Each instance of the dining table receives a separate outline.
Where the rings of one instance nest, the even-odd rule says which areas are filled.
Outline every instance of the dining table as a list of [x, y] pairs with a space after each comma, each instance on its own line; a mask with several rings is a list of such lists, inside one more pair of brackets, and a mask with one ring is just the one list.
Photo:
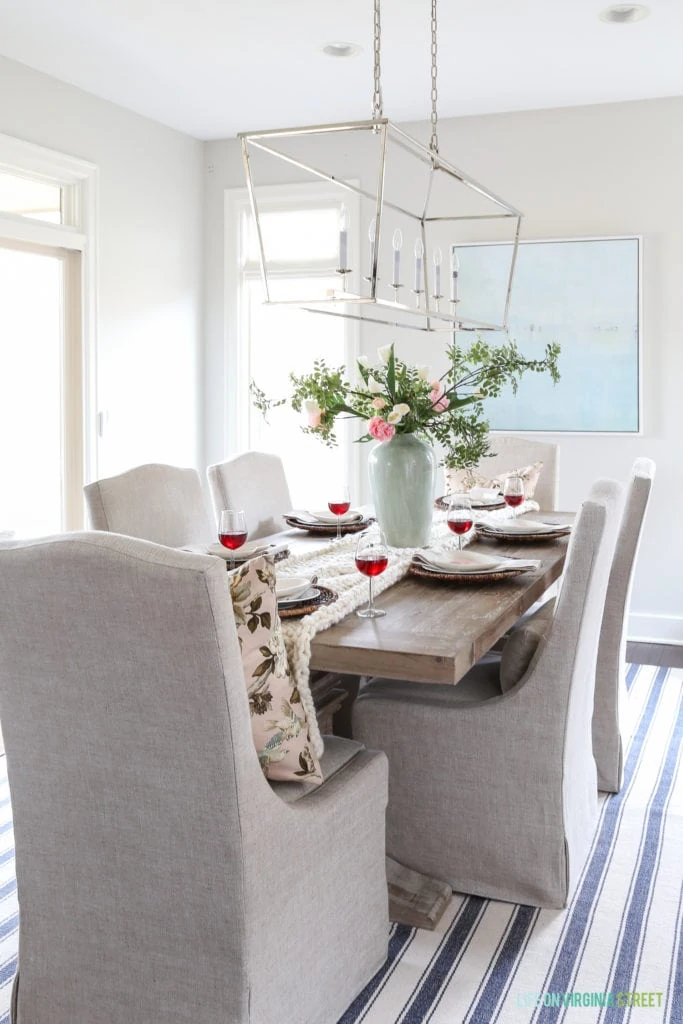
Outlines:
[[[379, 619], [361, 619], [352, 612], [339, 622], [316, 634], [312, 641], [310, 667], [314, 671], [356, 676], [380, 676], [418, 682], [456, 685], [476, 662], [536, 603], [562, 575], [569, 537], [521, 542], [514, 538], [491, 541], [478, 538], [466, 550], [508, 557], [539, 560], [537, 568], [503, 581], [455, 583], [406, 576], [383, 592], [375, 601], [387, 614]], [[324, 540], [291, 528], [273, 536], [279, 542], [286, 541], [293, 556], [323, 545]], [[574, 513], [553, 512], [546, 514], [559, 524], [573, 523]], [[538, 518], [540, 513], [529, 513], [529, 518]]]

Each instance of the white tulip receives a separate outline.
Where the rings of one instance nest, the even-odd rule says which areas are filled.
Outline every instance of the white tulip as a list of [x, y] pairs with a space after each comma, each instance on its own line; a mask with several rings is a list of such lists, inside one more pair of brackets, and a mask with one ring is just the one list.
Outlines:
[[430, 375], [428, 366], [419, 366], [416, 368], [419, 377], [423, 380], [428, 381]]
[[387, 365], [393, 348], [393, 342], [392, 344], [381, 347], [377, 350], [377, 354], [380, 361], [383, 365]]
[[369, 391], [373, 394], [379, 394], [384, 390], [383, 385], [378, 382], [374, 377], [370, 376], [368, 380], [367, 386]]
[[366, 368], [370, 367], [370, 360], [366, 355], [362, 355], [357, 358], [357, 362], [362, 366]]
[[320, 412], [320, 407], [318, 401], [314, 399], [307, 399], [302, 402], [304, 412], [305, 411], [308, 414], [312, 414]]

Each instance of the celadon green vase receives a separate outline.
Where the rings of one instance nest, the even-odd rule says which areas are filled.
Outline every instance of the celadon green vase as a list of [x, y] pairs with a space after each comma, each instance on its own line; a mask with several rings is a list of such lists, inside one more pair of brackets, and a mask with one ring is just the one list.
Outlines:
[[417, 547], [426, 545], [429, 539], [433, 510], [436, 461], [432, 447], [411, 433], [396, 434], [391, 440], [379, 443], [371, 450], [368, 463], [370, 484], [377, 520], [385, 535], [388, 544], [395, 547]]

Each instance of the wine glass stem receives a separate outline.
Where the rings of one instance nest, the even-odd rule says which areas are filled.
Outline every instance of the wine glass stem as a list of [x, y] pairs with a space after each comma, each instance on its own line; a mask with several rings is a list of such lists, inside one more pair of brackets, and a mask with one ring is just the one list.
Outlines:
[[337, 522], [337, 529], [336, 540], [339, 541], [341, 540], [341, 516], [338, 515]]
[[369, 586], [368, 609], [370, 611], [374, 611], [373, 590], [373, 577], [368, 577]]
[[462, 552], [462, 534], [458, 534], [458, 550]]

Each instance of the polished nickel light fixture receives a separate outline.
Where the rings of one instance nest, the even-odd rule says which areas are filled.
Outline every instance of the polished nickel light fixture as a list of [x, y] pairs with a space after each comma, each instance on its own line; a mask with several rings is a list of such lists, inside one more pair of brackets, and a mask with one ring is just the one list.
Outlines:
[[[517, 209], [446, 160], [439, 152], [437, 105], [437, 0], [431, 0], [431, 138], [428, 146], [415, 139], [383, 115], [380, 53], [381, 39], [380, 0], [374, 0], [374, 84], [371, 119], [287, 129], [240, 133], [246, 179], [256, 231], [266, 303], [290, 303], [319, 313], [428, 332], [462, 330], [506, 330], [522, 215]], [[308, 181], [324, 181], [339, 189], [345, 198], [338, 225], [337, 266], [319, 270], [320, 288], [307, 298], [278, 298], [278, 265], [269, 256], [262, 221], [256, 163], [283, 163], [304, 173]], [[478, 283], [478, 293], [485, 293], [485, 311], [472, 309], [467, 266], [461, 274], [458, 247], [490, 239], [491, 223], [508, 227], [510, 245], [500, 248], [507, 260], [497, 279]], [[361, 224], [369, 220], [367, 248], [349, 237], [350, 220], [346, 203], [355, 205]], [[402, 237], [415, 234], [412, 265], [406, 274]], [[271, 181], [279, 179], [272, 166], [262, 175]], [[340, 167], [349, 165], [352, 152], [353, 168], [341, 174]], [[335, 274], [338, 284], [330, 289], [328, 277]], [[370, 166], [375, 189], [367, 185]]]

